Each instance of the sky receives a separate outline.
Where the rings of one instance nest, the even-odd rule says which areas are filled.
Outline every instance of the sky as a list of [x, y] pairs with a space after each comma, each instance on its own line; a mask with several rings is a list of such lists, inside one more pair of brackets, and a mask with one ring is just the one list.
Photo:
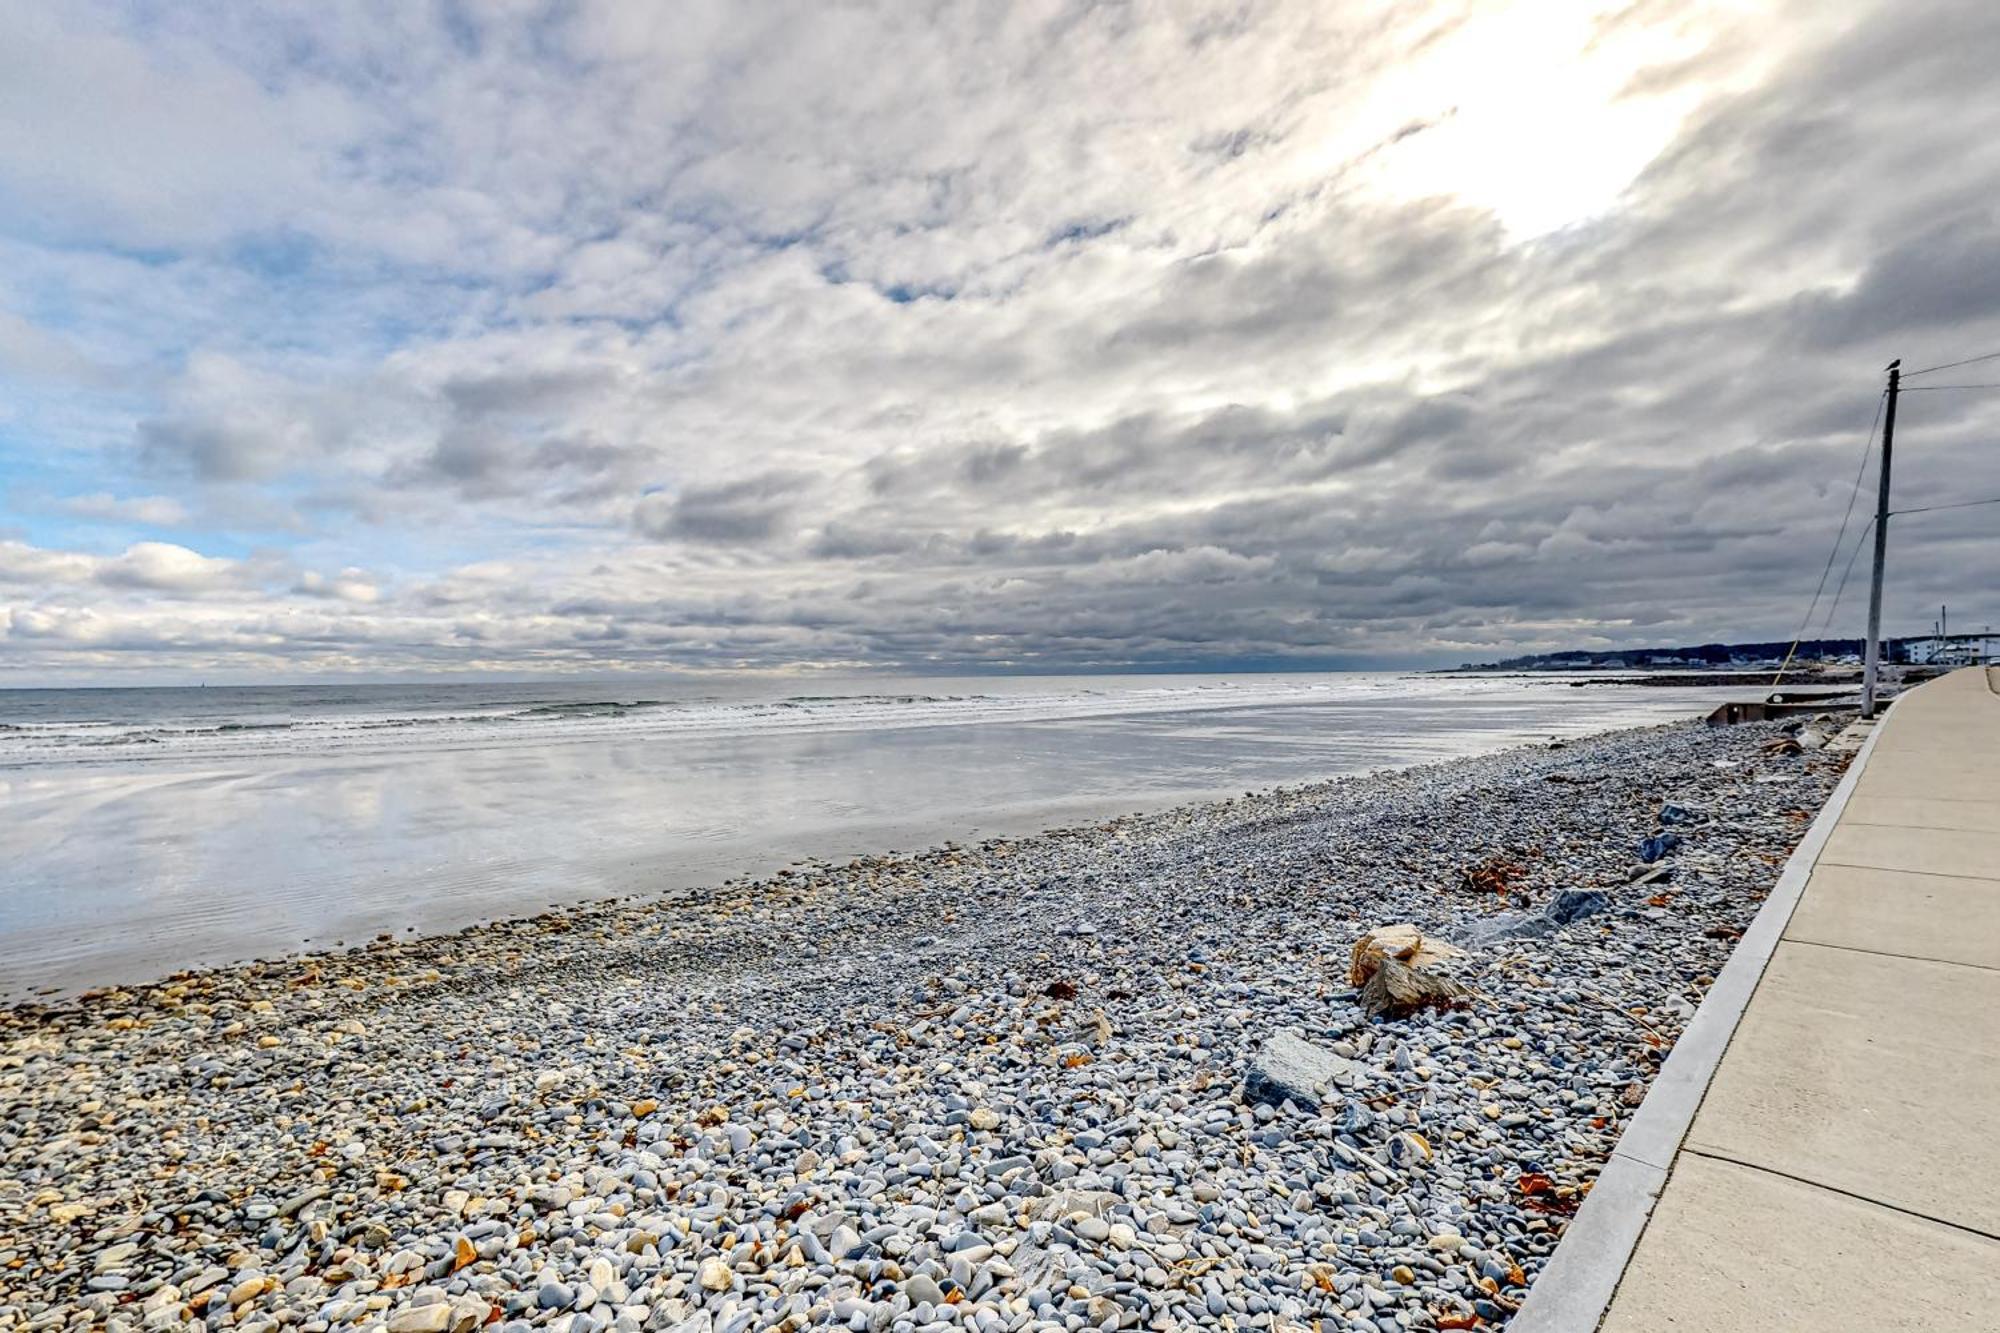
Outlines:
[[[1024, 671], [1436, 665], [1536, 651], [1789, 637], [1800, 626], [1846, 511], [1891, 358], [1914, 370], [2000, 349], [2000, 8], [1988, 0], [1089, 3], [430, 3], [0, 4], [0, 684], [748, 670]], [[1911, 379], [1894, 440], [1898, 508], [2000, 497], [2000, 389], [1938, 389], [2000, 380], [2000, 359]], [[2000, 504], [1896, 518], [1885, 619], [1892, 633], [2000, 622]], [[1873, 503], [1871, 469], [1810, 629], [1860, 634], [1868, 560], [1828, 607]]]

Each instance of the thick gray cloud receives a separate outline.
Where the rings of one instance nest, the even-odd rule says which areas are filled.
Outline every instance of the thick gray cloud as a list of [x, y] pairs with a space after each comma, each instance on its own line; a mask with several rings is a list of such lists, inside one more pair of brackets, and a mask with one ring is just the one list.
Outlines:
[[808, 473], [778, 470], [723, 484], [687, 487], [673, 496], [647, 496], [640, 501], [633, 517], [639, 531], [654, 538], [716, 543], [745, 543], [770, 541], [787, 531], [800, 495], [812, 481]]
[[[1526, 1], [1437, 7], [1197, 4], [1175, 12], [1053, 5], [914, 15], [902, 7], [680, 8], [671, 20], [609, 3], [473, 15], [448, 30], [426, 11], [19, 9], [15, 62], [35, 65], [0, 103], [0, 361], [19, 407], [0, 426], [0, 461], [34, 460], [0, 530], [0, 658], [23, 673], [850, 666], [921, 668], [1447, 661], [1557, 647], [1776, 637], [1796, 627], [1841, 517], [1888, 359], [1914, 367], [2000, 349], [2000, 9], [1972, 1], [1760, 8], [1681, 0], [1634, 6]], [[1914, 631], [1947, 599], [1963, 624], [1994, 618], [1995, 505], [1897, 519], [1890, 623]], [[2000, 393], [1954, 390], [1906, 397], [1897, 494], [1909, 506], [2000, 496]], [[72, 91], [92, 78], [106, 112], [79, 127]], [[1861, 597], [1850, 587], [1831, 631], [1856, 633]], [[200, 171], [160, 170], [202, 143]]]

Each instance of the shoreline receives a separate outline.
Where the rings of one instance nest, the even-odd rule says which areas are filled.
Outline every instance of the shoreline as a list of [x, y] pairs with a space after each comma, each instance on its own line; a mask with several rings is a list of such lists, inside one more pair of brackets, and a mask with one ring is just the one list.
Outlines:
[[156, 979], [164, 968], [209, 968], [339, 949], [385, 932], [432, 934], [525, 917], [587, 901], [699, 890], [815, 858], [840, 860], [997, 836], [1018, 839], [1051, 829], [1371, 771], [1709, 711], [1708, 691], [1551, 704], [1518, 701], [1512, 693], [1379, 698], [1374, 685], [1273, 710], [1206, 707], [1165, 715], [1122, 713], [1094, 724], [1053, 717], [995, 726], [936, 726], [765, 738], [746, 755], [712, 745], [662, 747], [637, 741], [566, 745], [551, 753], [512, 745], [471, 751], [422, 747], [394, 757], [245, 755], [225, 766], [162, 759], [129, 771], [53, 770], [10, 788], [12, 821], [0, 852], [17, 870], [0, 923], [0, 1004]]
[[[5, 1012], [0, 1080], [18, 1140], [0, 1202], [24, 1226], [4, 1258], [21, 1262], [4, 1312], [31, 1329], [61, 1326], [36, 1299], [149, 1327], [181, 1327], [225, 1294], [240, 1325], [290, 1310], [308, 1327], [454, 1329], [473, 1308], [522, 1327], [734, 1330], [785, 1318], [1013, 1329], [1065, 1314], [1329, 1321], [1357, 1329], [1396, 1312], [1505, 1317], [1701, 993], [1835, 776], [1837, 759], [1760, 756], [1773, 727], [1670, 724], [1330, 781], [901, 857], [814, 864], [669, 900], [614, 900], [441, 934], [193, 974]], [[1482, 998], [1454, 1013], [1368, 1023], [1345, 985], [1345, 952], [1358, 930], [1409, 919], [1452, 938], [1519, 906], [1455, 888], [1456, 870], [1501, 852], [1523, 862], [1518, 896], [1532, 904], [1565, 887], [1605, 889], [1607, 910], [1569, 926], [1475, 947], [1467, 978]], [[1371, 1094], [1329, 1118], [1245, 1104], [1235, 1089], [1265, 1038], [1292, 1026], [1351, 1060]], [[1625, 889], [1632, 849], [1662, 799], [1721, 806], [1715, 821], [1690, 830], [1671, 883]], [[1522, 1195], [1530, 1175], [1559, 1193]]]

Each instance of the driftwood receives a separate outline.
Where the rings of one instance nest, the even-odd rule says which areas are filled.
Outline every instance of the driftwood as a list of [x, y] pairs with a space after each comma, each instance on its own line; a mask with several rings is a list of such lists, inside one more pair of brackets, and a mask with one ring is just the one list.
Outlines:
[[1423, 1008], [1449, 1008], [1469, 997], [1470, 993], [1462, 984], [1430, 971], [1405, 964], [1394, 958], [1383, 958], [1361, 988], [1358, 1001], [1371, 1017], [1402, 1017]]

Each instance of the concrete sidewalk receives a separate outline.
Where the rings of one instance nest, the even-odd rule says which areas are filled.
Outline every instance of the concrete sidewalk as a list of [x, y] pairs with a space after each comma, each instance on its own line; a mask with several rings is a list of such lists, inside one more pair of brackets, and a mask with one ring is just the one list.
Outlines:
[[1888, 714], [1693, 1118], [1601, 1325], [1609, 1333], [1654, 1333], [1658, 1330], [1964, 1330], [2000, 1328], [2000, 692], [2000, 674], [1969, 668], [1905, 695]]

